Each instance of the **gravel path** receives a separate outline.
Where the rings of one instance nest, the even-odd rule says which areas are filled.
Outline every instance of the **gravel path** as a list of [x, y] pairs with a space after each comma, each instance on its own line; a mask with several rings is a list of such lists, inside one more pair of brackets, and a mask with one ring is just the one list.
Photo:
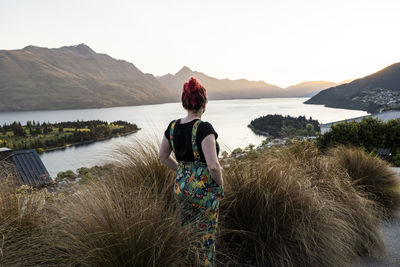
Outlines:
[[[386, 255], [379, 258], [366, 258], [360, 263], [354, 266], [381, 267], [390, 267], [394, 266], [399, 267], [400, 265], [400, 209], [394, 218], [387, 222], [383, 222], [380, 227], [385, 243]], [[392, 168], [396, 170], [399, 175], [400, 180], [400, 168]]]

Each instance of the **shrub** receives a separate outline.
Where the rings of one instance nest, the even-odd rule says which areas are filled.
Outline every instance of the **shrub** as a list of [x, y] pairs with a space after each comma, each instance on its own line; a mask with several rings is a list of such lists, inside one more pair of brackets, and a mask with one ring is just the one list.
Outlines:
[[338, 147], [331, 149], [329, 153], [337, 165], [339, 167], [344, 169], [349, 174], [349, 178], [354, 184], [357, 189], [361, 192], [369, 193], [368, 195], [369, 199], [376, 201], [380, 205], [383, 210], [383, 214], [386, 218], [392, 216], [400, 206], [400, 193], [397, 188], [400, 188], [400, 181], [395, 172], [391, 170], [388, 163], [376, 157], [370, 155], [359, 149], [352, 147], [338, 146]]
[[79, 176], [76, 174], [71, 170], [68, 170], [63, 172], [58, 172], [55, 181], [58, 182], [64, 180], [73, 181]]

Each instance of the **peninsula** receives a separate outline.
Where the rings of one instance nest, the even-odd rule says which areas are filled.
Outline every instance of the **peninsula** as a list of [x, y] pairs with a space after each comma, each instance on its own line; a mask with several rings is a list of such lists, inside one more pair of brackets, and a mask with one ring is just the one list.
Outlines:
[[128, 122], [119, 120], [109, 123], [105, 121], [98, 120], [82, 121], [77, 120], [72, 122], [62, 122], [56, 123], [28, 121], [23, 127], [20, 122], [14, 122], [10, 124], [5, 124], [0, 127], [0, 147], [8, 147], [15, 150], [30, 149], [36, 149], [39, 153], [51, 150], [61, 149], [69, 146], [109, 139], [113, 137], [129, 135], [138, 131], [139, 129], [136, 124], [132, 124]]

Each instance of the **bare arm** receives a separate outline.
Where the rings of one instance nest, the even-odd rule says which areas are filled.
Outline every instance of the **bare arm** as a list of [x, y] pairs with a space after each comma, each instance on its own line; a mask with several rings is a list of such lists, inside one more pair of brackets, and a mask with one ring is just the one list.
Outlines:
[[216, 143], [215, 136], [214, 134], [210, 134], [204, 138], [201, 143], [202, 148], [208, 168], [210, 172], [211, 176], [219, 186], [223, 186], [223, 181], [221, 168], [220, 164], [218, 160], [216, 149]]
[[160, 146], [158, 157], [165, 165], [174, 170], [174, 171], [178, 169], [179, 165], [175, 159], [173, 159], [171, 155], [170, 156], [172, 150], [169, 144], [169, 142], [168, 140], [164, 135]]

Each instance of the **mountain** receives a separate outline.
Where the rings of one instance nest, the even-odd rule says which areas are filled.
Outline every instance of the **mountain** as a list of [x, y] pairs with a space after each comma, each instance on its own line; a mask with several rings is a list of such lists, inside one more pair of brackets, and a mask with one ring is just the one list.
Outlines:
[[91, 48], [84, 44], [74, 46], [67, 46], [51, 49], [33, 46], [28, 46], [19, 50], [0, 50], [0, 111], [35, 110], [62, 109], [93, 108], [147, 104], [179, 101], [178, 94], [162, 85], [153, 75], [143, 73], [132, 64], [122, 60], [115, 59], [107, 55], [94, 52]]
[[216, 99], [261, 98], [276, 97], [308, 97], [316, 94], [323, 89], [329, 88], [337, 84], [332, 82], [322, 81], [311, 81], [305, 82], [285, 88], [280, 87], [260, 81], [251, 81], [244, 79], [233, 80], [227, 79], [219, 79], [208, 76], [201, 72], [191, 70], [189, 67], [185, 66], [175, 74], [167, 74], [163, 76], [157, 76], [158, 80], [167, 87], [172, 90], [177, 90], [181, 91], [183, 85], [191, 76], [196, 77], [199, 81], [207, 90], [207, 94], [211, 100]]
[[347, 79], [345, 80], [344, 80], [338, 84], [336, 85], [340, 85], [344, 84], [349, 83], [355, 80], [356, 79]]
[[329, 88], [324, 90], [305, 102], [307, 104], [323, 104], [328, 107], [342, 108], [364, 110], [372, 113], [378, 111], [383, 108], [400, 108], [400, 63], [396, 63], [363, 78], [357, 79], [349, 83]]
[[333, 86], [333, 83], [320, 81], [306, 82], [286, 88], [282, 88], [262, 81], [251, 81], [244, 79], [235, 80], [214, 78], [188, 68], [184, 67], [174, 75], [170, 74], [155, 77], [150, 74], [143, 73], [131, 63], [113, 58], [105, 54], [97, 53], [85, 44], [66, 46], [52, 49], [34, 46], [30, 46], [17, 50], [0, 50], [0, 111], [14, 111], [94, 108], [175, 102], [179, 102], [183, 84], [193, 75], [207, 88], [209, 100], [218, 99], [259, 98], [272, 97], [298, 97], [311, 96], [322, 89]]
[[306, 81], [308, 82], [303, 82], [296, 85], [290, 86], [284, 89], [287, 93], [287, 96], [293, 96], [293, 97], [297, 96], [306, 97], [310, 97], [315, 95], [320, 91], [324, 89], [332, 87], [337, 85], [336, 83], [327, 81]]
[[223, 99], [254, 98], [273, 97], [283, 96], [284, 90], [277, 86], [266, 83], [262, 81], [249, 81], [245, 79], [234, 80], [226, 79], [219, 79], [208, 76], [202, 72], [193, 71], [189, 68], [185, 66], [174, 75], [170, 74], [167, 74], [158, 78], [159, 81], [171, 90], [177, 90], [180, 94], [184, 83], [188, 81], [191, 76], [195, 77], [207, 90], [207, 95], [210, 100]]

